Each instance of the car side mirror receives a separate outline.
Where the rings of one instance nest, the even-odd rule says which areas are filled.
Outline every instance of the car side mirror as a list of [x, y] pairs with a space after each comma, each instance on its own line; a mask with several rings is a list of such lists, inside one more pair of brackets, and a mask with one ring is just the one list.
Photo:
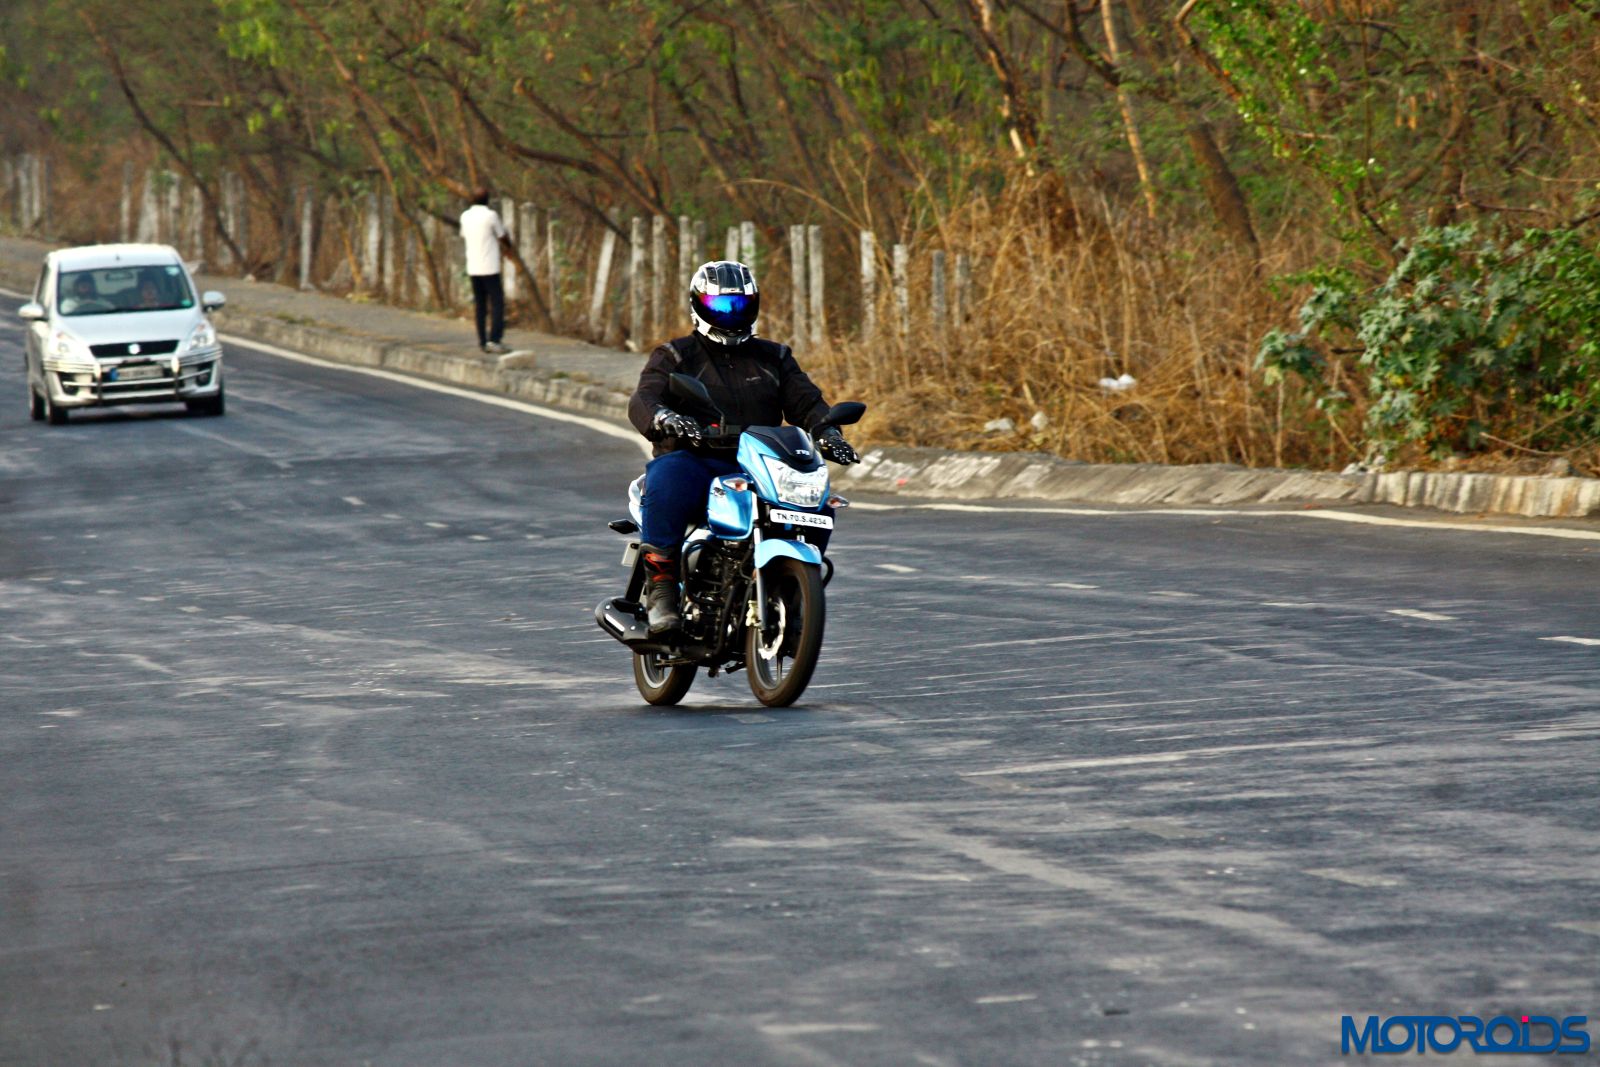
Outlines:
[[43, 321], [46, 317], [46, 310], [40, 303], [30, 301], [19, 308], [17, 313], [20, 318], [27, 321]]
[[202, 299], [202, 305], [205, 311], [214, 311], [223, 307], [226, 303], [226, 297], [222, 292], [212, 290], [204, 292]]
[[855, 424], [861, 420], [866, 410], [866, 404], [859, 402], [842, 402], [831, 407], [823, 418], [820, 425], [829, 426], [839, 426]]

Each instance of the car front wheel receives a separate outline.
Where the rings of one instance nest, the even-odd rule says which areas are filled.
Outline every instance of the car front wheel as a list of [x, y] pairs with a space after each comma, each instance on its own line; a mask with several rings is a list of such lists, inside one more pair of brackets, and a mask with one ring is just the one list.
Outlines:
[[68, 422], [68, 409], [57, 406], [49, 395], [48, 388], [42, 398], [42, 416], [51, 425], [62, 425]]
[[186, 405], [190, 414], [202, 416], [221, 416], [225, 414], [225, 396], [223, 386], [219, 383], [218, 389], [215, 395], [198, 399], [186, 401]]

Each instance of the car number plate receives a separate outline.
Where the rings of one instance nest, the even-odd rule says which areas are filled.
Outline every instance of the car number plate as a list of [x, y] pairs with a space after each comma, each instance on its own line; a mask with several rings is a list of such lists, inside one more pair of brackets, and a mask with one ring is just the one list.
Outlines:
[[163, 374], [163, 368], [155, 364], [147, 364], [143, 365], [125, 366], [118, 367], [115, 380], [122, 381], [127, 381], [160, 378]]
[[775, 509], [768, 512], [768, 519], [775, 523], [782, 523], [826, 529], [834, 529], [834, 519], [830, 516], [818, 514]]

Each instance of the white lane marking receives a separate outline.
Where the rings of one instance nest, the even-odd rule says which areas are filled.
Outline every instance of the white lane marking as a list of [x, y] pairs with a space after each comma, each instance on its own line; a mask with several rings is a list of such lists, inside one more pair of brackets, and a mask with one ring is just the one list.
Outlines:
[[1367, 872], [1343, 868], [1328, 867], [1324, 868], [1305, 869], [1304, 873], [1316, 877], [1364, 888], [1385, 888], [1398, 887], [1405, 884], [1404, 880], [1395, 876]]
[[579, 425], [605, 435], [635, 443], [648, 456], [653, 454], [653, 447], [636, 432], [597, 418], [579, 415], [504, 397], [472, 391], [380, 369], [336, 363], [231, 334], [220, 334], [221, 340], [285, 359], [323, 368], [368, 376], [557, 421]]
[[760, 1026], [761, 1032], [770, 1036], [787, 1037], [837, 1033], [870, 1033], [881, 1029], [877, 1024], [836, 1022], [832, 1023], [815, 1022], [815, 1023], [764, 1024]]
[[1542, 641], [1559, 642], [1588, 646], [1600, 646], [1600, 639], [1571, 636], [1553, 636], [1538, 638]]
[[1152, 590], [1150, 595], [1175, 598], [1191, 598], [1198, 597], [1197, 593], [1171, 590]]
[[1328, 509], [1298, 510], [1264, 509], [1260, 510], [1173, 508], [1117, 509], [1070, 507], [976, 505], [947, 503], [896, 504], [853, 502], [852, 507], [868, 511], [923, 510], [1006, 514], [1030, 514], [1090, 517], [1146, 516], [1152, 515], [1248, 518], [1303, 518], [1371, 525], [1466, 532], [1509, 534], [1600, 542], [1600, 531], [1559, 528], [1474, 524], [1461, 522], [1397, 518]]
[[917, 568], [895, 564], [876, 564], [877, 568], [900, 574], [916, 573]]
[[[1374, 525], [1424, 528], [1548, 537], [1566, 539], [1600, 541], [1600, 532], [1562, 528], [1546, 528], [1497, 525], [1481, 525], [1457, 522], [1404, 519], [1331, 510], [1309, 510], [1294, 512], [1272, 512], [1281, 515], [1298, 515], [1310, 518]], [[1240, 512], [1246, 516], [1250, 512]]]
[[1450, 615], [1414, 609], [1389, 609], [1387, 613], [1405, 617], [1437, 622], [1456, 621], [1457, 617]]
[[1037, 996], [1033, 994], [1017, 994], [1013, 995], [992, 995], [975, 998], [973, 1003], [981, 1005], [1006, 1004], [1028, 1002], [1036, 1000]]
[[1242, 752], [1311, 748], [1338, 748], [1370, 746], [1380, 743], [1379, 738], [1364, 738], [1247, 744], [1199, 748], [1167, 753], [1039, 762], [963, 773], [961, 777], [980, 777], [1040, 773], [1063, 770], [1178, 762], [1193, 756], [1225, 755]]
[[1153, 635], [1180, 632], [1175, 628], [1164, 628], [1160, 629], [1125, 631], [1039, 638], [1013, 639], [953, 646], [964, 650], [1011, 646], [1064, 643]]
[[1052, 584], [1052, 587], [1079, 590], [1094, 590], [1100, 587], [1096, 585], [1071, 582], [1057, 582]]
[[354, 507], [362, 507], [366, 506], [364, 501], [361, 498], [353, 496], [346, 496], [341, 499], [347, 503]]

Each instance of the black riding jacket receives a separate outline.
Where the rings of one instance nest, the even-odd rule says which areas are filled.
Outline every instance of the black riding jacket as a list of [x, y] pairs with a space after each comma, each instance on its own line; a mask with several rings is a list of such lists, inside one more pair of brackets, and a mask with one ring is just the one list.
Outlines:
[[732, 456], [733, 449], [691, 445], [678, 438], [662, 438], [652, 425], [656, 410], [665, 407], [706, 423], [711, 416], [668, 394], [669, 375], [680, 372], [701, 380], [728, 423], [741, 426], [776, 426], [788, 422], [810, 431], [828, 412], [820, 390], [799, 367], [788, 346], [754, 337], [735, 347], [708, 342], [697, 333], [657, 346], [647, 361], [628, 407], [629, 420], [654, 446], [655, 456], [680, 449], [723, 458]]

